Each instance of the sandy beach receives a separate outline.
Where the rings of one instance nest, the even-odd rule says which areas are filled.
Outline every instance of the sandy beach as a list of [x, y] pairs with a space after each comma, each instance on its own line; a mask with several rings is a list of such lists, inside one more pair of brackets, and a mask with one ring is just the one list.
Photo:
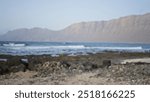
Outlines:
[[110, 52], [104, 52], [102, 53], [93, 54], [85, 55], [73, 56], [61, 55], [58, 57], [52, 57], [49, 55], [40, 55], [36, 56], [32, 55], [26, 56], [16, 56], [4, 55], [0, 55], [0, 84], [3, 85], [41, 85], [39, 84], [46, 85], [90, 85], [144, 85], [149, 85], [150, 83], [150, 53], [144, 53]]

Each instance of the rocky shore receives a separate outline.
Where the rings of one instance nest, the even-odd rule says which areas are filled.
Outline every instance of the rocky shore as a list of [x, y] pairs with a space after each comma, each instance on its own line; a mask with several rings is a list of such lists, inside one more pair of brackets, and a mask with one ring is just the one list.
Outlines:
[[[73, 85], [88, 85], [86, 84], [95, 85], [122, 85], [120, 84], [129, 85], [145, 85], [150, 84], [150, 64], [149, 60], [150, 56], [150, 53], [137, 53], [117, 52], [104, 52], [102, 53], [85, 55], [75, 56], [60, 55], [59, 57], [53, 57], [49, 55], [40, 55], [36, 56], [32, 55], [28, 56], [18, 56], [4, 55], [0, 55], [0, 84], [3, 85], [21, 84], [26, 85], [36, 85], [34, 84], [40, 85], [38, 84], [47, 85], [62, 85], [66, 84]], [[141, 62], [144, 61], [146, 62]]]

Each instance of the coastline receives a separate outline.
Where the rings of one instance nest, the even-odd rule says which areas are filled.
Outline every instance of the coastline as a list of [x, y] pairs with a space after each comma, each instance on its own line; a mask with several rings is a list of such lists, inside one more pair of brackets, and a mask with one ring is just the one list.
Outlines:
[[[58, 57], [53, 57], [49, 55], [36, 55], [18, 56], [4, 55], [0, 55], [0, 84], [3, 85], [14, 85], [12, 84], [19, 85], [17, 84], [26, 85], [40, 85], [38, 84], [47, 85], [67, 85], [65, 84], [74, 85], [89, 85], [87, 84], [94, 85], [141, 85], [149, 85], [150, 83], [150, 63], [142, 62], [139, 60], [135, 63], [135, 59], [141, 59], [150, 58], [150, 53], [144, 52], [146, 53], [137, 52], [131, 53], [133, 52], [105, 52], [101, 53], [84, 55], [73, 56], [61, 55]], [[126, 60], [126, 61], [129, 60], [132, 62], [123, 64], [121, 62]], [[21, 59], [24, 59], [22, 63], [21, 60]], [[132, 58], [134, 61], [131, 61]], [[26, 61], [27, 65], [24, 62]]]

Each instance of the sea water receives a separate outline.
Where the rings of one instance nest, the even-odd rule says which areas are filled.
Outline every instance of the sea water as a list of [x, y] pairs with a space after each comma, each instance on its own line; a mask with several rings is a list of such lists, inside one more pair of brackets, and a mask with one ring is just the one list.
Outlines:
[[13, 55], [41, 55], [46, 54], [54, 56], [65, 54], [66, 54], [70, 56], [81, 55], [85, 55], [91, 53], [97, 53], [107, 51], [119, 51], [136, 52], [150, 52], [150, 44], [143, 44], [119, 43], [109, 43], [91, 42], [0, 42], [0, 54]]

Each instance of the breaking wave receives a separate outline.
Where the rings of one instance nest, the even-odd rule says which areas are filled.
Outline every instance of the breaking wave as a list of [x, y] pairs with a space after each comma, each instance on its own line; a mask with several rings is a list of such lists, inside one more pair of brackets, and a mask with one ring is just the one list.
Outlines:
[[92, 47], [95, 48], [103, 50], [140, 50], [144, 49], [140, 46], [138, 47]]
[[3, 44], [3, 46], [8, 47], [22, 47], [26, 46], [26, 44], [20, 43], [7, 43]]
[[105, 51], [120, 51], [139, 52], [150, 51], [150, 45], [132, 44], [120, 44], [102, 43], [56, 43], [50, 42], [46, 43], [36, 42], [3, 42], [1, 43], [0, 44], [0, 54], [4, 54], [19, 55], [39, 55], [46, 54], [55, 55], [64, 54], [75, 55], [79, 55], [83, 54], [85, 55], [89, 53], [97, 53]]

